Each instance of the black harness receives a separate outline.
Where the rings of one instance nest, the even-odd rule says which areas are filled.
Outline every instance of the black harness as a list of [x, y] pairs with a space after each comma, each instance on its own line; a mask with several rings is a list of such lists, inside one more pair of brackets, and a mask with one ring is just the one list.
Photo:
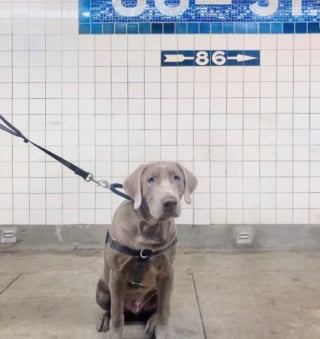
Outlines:
[[177, 237], [166, 247], [160, 250], [143, 249], [137, 250], [121, 244], [111, 237], [109, 231], [107, 231], [105, 243], [110, 245], [110, 247], [120, 252], [133, 257], [136, 257], [137, 259], [135, 263], [135, 268], [132, 282], [129, 282], [131, 286], [136, 288], [143, 287], [142, 282], [144, 273], [151, 257], [156, 256], [164, 252], [177, 243]]

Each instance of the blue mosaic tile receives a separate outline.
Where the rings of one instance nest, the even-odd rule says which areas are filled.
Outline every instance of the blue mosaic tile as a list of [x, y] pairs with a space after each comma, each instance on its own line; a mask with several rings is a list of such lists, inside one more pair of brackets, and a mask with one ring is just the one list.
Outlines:
[[234, 29], [235, 33], [246, 33], [247, 25], [248, 24], [244, 23], [240, 22], [241, 23], [235, 23], [234, 25]]
[[179, 34], [183, 34], [187, 32], [187, 24], [185, 23], [176, 23], [176, 33]]
[[103, 33], [106, 34], [113, 34], [114, 32], [114, 24], [112, 23], [106, 23], [108, 24], [103, 24]]
[[115, 33], [120, 34], [125, 34], [126, 32], [127, 24], [125, 23], [116, 23], [115, 26]]
[[226, 33], [234, 33], [234, 23], [224, 23], [223, 28], [223, 32]]
[[163, 33], [170, 34], [176, 33], [175, 32], [175, 24], [173, 23], [164, 23], [163, 26]]
[[294, 23], [284, 23], [283, 26], [283, 33], [287, 33], [286, 34], [290, 33], [290, 34], [294, 33], [295, 29]]
[[308, 32], [311, 33], [320, 33], [320, 27], [319, 23], [308, 23]]
[[92, 32], [91, 29], [90, 24], [86, 24], [80, 23], [79, 26], [79, 33], [82, 34], [90, 34]]
[[283, 24], [281, 23], [271, 23], [271, 33], [283, 33]]
[[154, 0], [139, 1], [135, 0], [79, 0], [79, 34], [147, 34], [151, 33], [160, 34], [171, 34], [176, 33], [181, 34], [236, 33], [240, 34], [267, 33], [287, 34], [298, 33], [320, 33], [320, 0], [300, 1], [300, 8], [296, 5], [294, 9], [292, 6], [293, 0], [278, 0], [276, 8], [272, 7], [270, 0], [232, 0], [230, 4], [211, 4], [205, 0], [188, 0], [164, 0], [160, 5]]
[[140, 23], [139, 26], [139, 33], [142, 34], [146, 34], [150, 33], [150, 24], [148, 23]]
[[210, 33], [211, 31], [211, 27], [210, 23], [200, 23], [200, 33]]
[[305, 23], [296, 23], [295, 28], [295, 32], [298, 33], [306, 33], [307, 31], [307, 24]]
[[152, 23], [151, 26], [151, 32], [155, 34], [162, 34], [162, 23]]
[[91, 33], [94, 34], [102, 34], [102, 24], [92, 24], [91, 27]]
[[138, 24], [134, 23], [131, 23], [127, 25], [127, 33], [130, 34], [137, 34], [138, 32]]
[[90, 23], [91, 21], [91, 14], [90, 10], [91, 6], [90, 0], [80, 0], [79, 3], [79, 23]]
[[212, 26], [212, 33], [222, 33], [223, 31], [223, 24], [221, 23], [213, 23]]
[[264, 33], [262, 34], [270, 33], [270, 23], [260, 23], [259, 26], [259, 33]]
[[194, 33], [192, 34], [198, 33], [199, 29], [199, 24], [197, 23], [188, 23], [187, 26], [187, 32], [190, 33]]
[[258, 24], [256, 23], [247, 23], [247, 33], [255, 34], [258, 33]]

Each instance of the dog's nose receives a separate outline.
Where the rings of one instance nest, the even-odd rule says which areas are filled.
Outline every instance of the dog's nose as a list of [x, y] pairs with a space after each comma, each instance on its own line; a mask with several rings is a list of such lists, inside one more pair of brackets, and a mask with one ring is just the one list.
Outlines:
[[170, 209], [174, 208], [177, 204], [177, 202], [176, 198], [171, 197], [166, 199], [163, 202], [163, 207], [166, 209]]

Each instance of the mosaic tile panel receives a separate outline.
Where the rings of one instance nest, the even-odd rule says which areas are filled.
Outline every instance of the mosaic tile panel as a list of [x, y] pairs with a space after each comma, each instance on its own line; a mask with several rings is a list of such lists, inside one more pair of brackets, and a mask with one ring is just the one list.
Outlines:
[[163, 34], [232, 33], [311, 33], [320, 33], [320, 0], [313, 1], [291, 0], [262, 0], [257, 2], [245, 0], [136, 0], [79, 0], [79, 34], [147, 34], [152, 33]]

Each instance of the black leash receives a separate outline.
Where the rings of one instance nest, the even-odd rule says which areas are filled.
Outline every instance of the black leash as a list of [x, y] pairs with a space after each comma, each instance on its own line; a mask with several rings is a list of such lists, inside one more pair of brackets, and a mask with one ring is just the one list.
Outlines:
[[2, 120], [3, 124], [0, 121], [0, 129], [14, 136], [23, 139], [24, 143], [29, 143], [33, 145], [65, 166], [71, 170], [77, 175], [81, 177], [88, 182], [92, 181], [99, 186], [104, 188], [109, 189], [114, 193], [128, 200], [133, 200], [128, 195], [118, 190], [123, 188], [123, 185], [119, 183], [115, 183], [111, 184], [105, 180], [96, 180], [92, 173], [86, 171], [61, 157], [45, 148], [35, 143], [29, 139], [19, 130], [8, 121], [0, 114], [0, 120]]

